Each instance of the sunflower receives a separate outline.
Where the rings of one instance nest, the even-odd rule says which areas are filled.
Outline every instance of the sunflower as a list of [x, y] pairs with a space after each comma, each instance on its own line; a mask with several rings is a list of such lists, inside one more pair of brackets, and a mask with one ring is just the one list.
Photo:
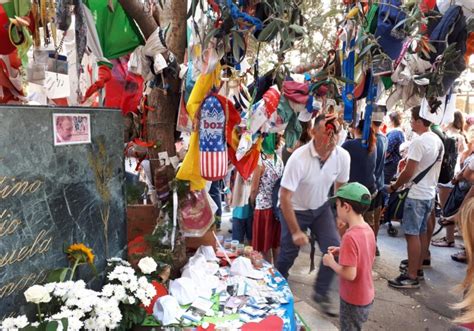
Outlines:
[[77, 243], [79, 244], [73, 244], [69, 246], [66, 250], [66, 254], [68, 254], [69, 258], [73, 259], [74, 260], [79, 260], [79, 262], [86, 262], [92, 265], [95, 257], [90, 248], [81, 243]]

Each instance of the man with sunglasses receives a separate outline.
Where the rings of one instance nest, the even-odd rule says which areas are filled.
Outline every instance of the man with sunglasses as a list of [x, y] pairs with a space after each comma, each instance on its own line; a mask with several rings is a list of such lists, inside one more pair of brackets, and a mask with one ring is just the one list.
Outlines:
[[[337, 115], [327, 115], [321, 114], [315, 118], [314, 126], [311, 132], [313, 139], [307, 144], [294, 151], [289, 159], [281, 182], [280, 199], [281, 207], [285, 221], [281, 223], [281, 248], [276, 267], [284, 277], [288, 277], [288, 272], [298, 255], [300, 246], [308, 244], [309, 240], [306, 232], [309, 227], [315, 237], [321, 251], [326, 252], [329, 246], [339, 246], [340, 240], [334, 215], [328, 200], [330, 190], [334, 183], [335, 191], [349, 180], [350, 168], [350, 156], [348, 152], [337, 145], [339, 129], [337, 121]], [[330, 286], [335, 274], [333, 270], [321, 264], [318, 273], [315, 285], [315, 300], [320, 306], [323, 312], [333, 316], [338, 315], [334, 311], [329, 299]]]

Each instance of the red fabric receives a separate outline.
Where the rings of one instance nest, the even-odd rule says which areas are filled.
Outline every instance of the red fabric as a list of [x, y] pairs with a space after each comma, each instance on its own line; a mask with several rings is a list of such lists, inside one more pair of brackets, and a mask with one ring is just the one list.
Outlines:
[[0, 54], [6, 55], [11, 53], [16, 49], [15, 45], [12, 44], [10, 40], [9, 33], [9, 28], [10, 22], [5, 10], [4, 11], [4, 7], [0, 4]]
[[241, 122], [241, 118], [233, 103], [225, 97], [218, 95], [217, 97], [227, 112], [226, 127], [226, 140], [228, 147], [228, 158], [243, 178], [245, 181], [249, 178], [257, 166], [260, 154], [255, 145], [251, 147], [253, 148], [238, 162], [235, 156], [239, 141], [233, 141], [233, 137], [235, 128]]
[[283, 93], [284, 95], [287, 99], [300, 104], [306, 104], [309, 96], [309, 85], [306, 83], [300, 83], [293, 81], [284, 81], [283, 84]]
[[169, 294], [165, 286], [155, 280], [152, 280], [152, 284], [154, 287], [156, 291], [156, 294], [151, 301], [150, 305], [144, 308], [146, 309], [147, 314], [152, 315], [153, 313], [153, 308], [155, 304], [156, 301], [161, 297], [162, 297]]
[[203, 326], [198, 326], [197, 329], [197, 331], [214, 331], [215, 329], [215, 325], [211, 323], [210, 323], [208, 327], [206, 328], [201, 327]]
[[87, 99], [100, 89], [104, 88], [105, 84], [105, 83], [109, 82], [112, 78], [112, 75], [111, 70], [108, 66], [104, 65], [100, 65], [98, 69], [98, 77], [97, 81], [88, 88], [85, 94], [85, 99]]
[[242, 331], [265, 331], [282, 330], [283, 328], [283, 321], [280, 317], [276, 316], [270, 316], [257, 323], [253, 322], [248, 323], [244, 324], [241, 328]]
[[128, 55], [122, 58], [110, 60], [114, 66], [112, 70], [112, 79], [105, 85], [106, 92], [105, 107], [118, 108], [122, 110], [123, 116], [131, 112], [136, 113], [142, 97], [143, 85], [143, 78], [128, 71]]
[[267, 115], [267, 117], [270, 117], [276, 110], [278, 106], [280, 98], [280, 94], [276, 89], [272, 88], [271, 88], [266, 92], [264, 93], [263, 98], [265, 102], [265, 107]]
[[349, 281], [340, 277], [340, 297], [348, 303], [355, 305], [368, 305], [373, 301], [375, 293], [372, 276], [372, 269], [375, 258], [375, 254], [376, 246], [374, 233], [368, 224], [364, 224], [353, 226], [347, 230], [342, 238], [339, 255], [339, 264], [343, 266], [356, 267], [357, 273], [356, 277], [353, 281]]
[[261, 252], [265, 252], [272, 248], [275, 249], [279, 247], [280, 245], [281, 225], [275, 217], [273, 213], [273, 208], [261, 210], [255, 210], [253, 217], [252, 240], [252, 245], [255, 250]]

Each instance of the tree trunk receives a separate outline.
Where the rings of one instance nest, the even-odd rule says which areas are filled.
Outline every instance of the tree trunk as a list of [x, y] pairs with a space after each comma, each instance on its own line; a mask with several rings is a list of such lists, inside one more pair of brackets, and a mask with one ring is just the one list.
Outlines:
[[[148, 113], [147, 123], [148, 141], [153, 141], [158, 142], [158, 148], [150, 148], [149, 152], [152, 172], [155, 176], [160, 165], [158, 159], [158, 153], [166, 151], [170, 157], [176, 156], [175, 141], [175, 135], [176, 121], [180, 100], [180, 88], [181, 84], [178, 78], [165, 76], [164, 79], [169, 84], [170, 88], [166, 91], [154, 88], [148, 98], [148, 104], [153, 110]], [[164, 8], [157, 13], [153, 13], [153, 15], [146, 14], [143, 6], [139, 0], [119, 0], [126, 13], [136, 21], [146, 40], [157, 29], [157, 18], [163, 28], [169, 25], [169, 29], [166, 39], [168, 48], [175, 56], [180, 64], [183, 60], [186, 46], [186, 30], [187, 0], [169, 0], [163, 1]], [[175, 251], [173, 252], [174, 262], [173, 269], [178, 270], [183, 266], [186, 260], [184, 239], [176, 243]], [[174, 173], [167, 171], [168, 176], [167, 180], [170, 181], [174, 178]]]

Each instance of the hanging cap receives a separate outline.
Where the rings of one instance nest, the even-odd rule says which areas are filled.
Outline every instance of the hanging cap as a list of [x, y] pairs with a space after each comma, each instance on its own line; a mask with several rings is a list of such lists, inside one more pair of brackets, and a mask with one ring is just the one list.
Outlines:
[[333, 201], [338, 198], [341, 198], [357, 202], [367, 206], [371, 204], [371, 195], [369, 190], [365, 186], [361, 184], [356, 182], [352, 182], [344, 185], [339, 188], [334, 196], [330, 198]]
[[11, 53], [16, 49], [15, 45], [13, 45], [10, 39], [9, 34], [10, 21], [8, 16], [3, 6], [3, 5], [0, 4], [0, 54], [6, 55]]
[[257, 270], [253, 267], [250, 259], [241, 256], [234, 260], [232, 264], [230, 272], [231, 272], [231, 275], [238, 275], [250, 278], [257, 279], [262, 279], [264, 276], [263, 272]]
[[401, 21], [405, 19], [406, 15], [401, 9], [401, 0], [386, 0], [381, 4], [379, 6], [379, 10], [377, 26], [375, 35], [378, 39], [378, 42], [384, 52], [393, 60], [397, 59], [401, 52], [405, 36], [399, 30], [403, 28], [403, 25], [395, 30], [393, 28]]

